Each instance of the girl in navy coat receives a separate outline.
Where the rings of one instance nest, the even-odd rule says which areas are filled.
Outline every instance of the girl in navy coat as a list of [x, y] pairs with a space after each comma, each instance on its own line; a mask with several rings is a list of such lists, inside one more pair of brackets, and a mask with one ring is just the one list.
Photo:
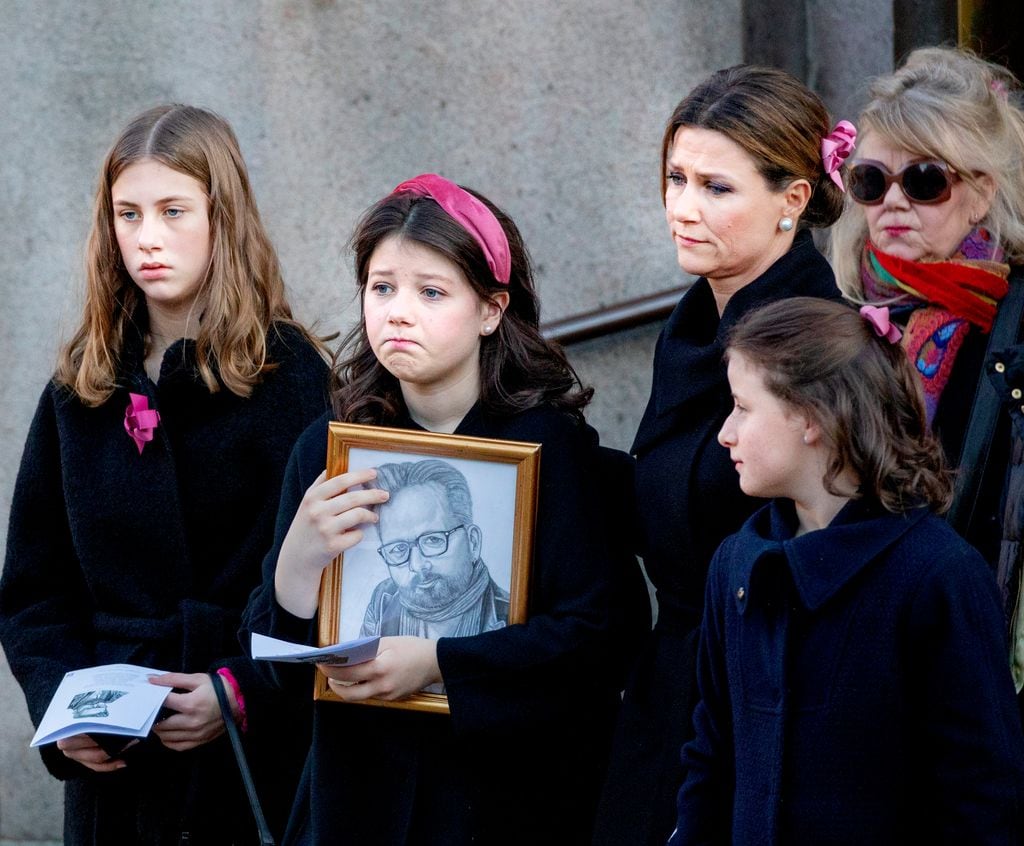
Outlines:
[[87, 252], [87, 287], [81, 325], [64, 348], [32, 422], [12, 501], [5, 568], [0, 586], [0, 640], [37, 725], [65, 672], [98, 664], [129, 663], [171, 671], [152, 680], [176, 690], [165, 699], [170, 714], [145, 741], [120, 750], [111, 736], [79, 734], [40, 748], [50, 773], [65, 781], [65, 843], [156, 844], [245, 842], [255, 832], [209, 674], [215, 670], [225, 679], [234, 715], [247, 736], [250, 759], [272, 823], [283, 824], [303, 761], [291, 751], [303, 738], [296, 719], [270, 705], [280, 694], [264, 684], [235, 640], [242, 609], [259, 580], [261, 559], [269, 546], [285, 463], [297, 436], [326, 406], [327, 366], [316, 341], [292, 317], [276, 255], [262, 225], [235, 135], [222, 117], [195, 107], [168, 104], [141, 114], [122, 131], [102, 165]]
[[936, 515], [951, 499], [950, 479], [926, 422], [918, 381], [884, 309], [863, 308], [860, 315], [843, 305], [797, 297], [756, 311], [734, 329], [728, 344], [728, 375], [735, 406], [720, 432], [746, 494], [775, 498], [719, 547], [709, 576], [698, 666], [701, 701], [695, 714], [696, 738], [683, 749], [687, 776], [678, 798], [678, 825], [669, 844], [1009, 844], [1018, 842], [1024, 791], [1024, 740], [1014, 701], [994, 579], [984, 560]]
[[[528, 622], [464, 637], [383, 636], [376, 659], [353, 667], [321, 667], [344, 704], [321, 702], [315, 705], [314, 740], [286, 842], [383, 844], [588, 843], [618, 698], [617, 663], [609, 650], [611, 568], [615, 546], [604, 533], [602, 454], [580, 411], [589, 399], [560, 350], [540, 337], [537, 299], [527, 253], [513, 221], [486, 200], [436, 175], [426, 174], [404, 183], [368, 210], [353, 238], [363, 318], [349, 338], [334, 390], [334, 415], [344, 421], [540, 443], [542, 447]], [[334, 557], [353, 546], [379, 520], [375, 507], [389, 499], [386, 491], [369, 485], [377, 471], [359, 470], [326, 479], [327, 416], [300, 437], [286, 474], [275, 546], [266, 561], [264, 586], [248, 607], [245, 630], [313, 643], [321, 573]], [[444, 683], [451, 713], [444, 715], [359, 705], [368, 697], [397, 700], [435, 683]], [[312, 679], [299, 671], [290, 683], [281, 664], [277, 680], [311, 696]]]

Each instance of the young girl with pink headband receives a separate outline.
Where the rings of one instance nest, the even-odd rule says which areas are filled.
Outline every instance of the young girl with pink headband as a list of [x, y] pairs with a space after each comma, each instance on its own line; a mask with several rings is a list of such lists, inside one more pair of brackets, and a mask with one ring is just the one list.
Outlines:
[[1024, 806], [1024, 743], [1008, 666], [996, 584], [987, 563], [936, 514], [951, 502], [950, 477], [927, 423], [920, 384], [885, 308], [854, 309], [817, 299], [794, 298], [763, 307], [736, 325], [727, 342], [728, 376], [735, 406], [717, 436], [728, 450], [744, 494], [775, 498], [722, 543], [710, 567], [698, 663], [700, 701], [694, 719], [696, 738], [683, 749], [687, 777], [678, 798], [678, 825], [669, 846], [716, 843], [801, 844], [1019, 844]]
[[[367, 211], [354, 232], [355, 268], [362, 300], [362, 319], [346, 340], [334, 371], [333, 413], [309, 428], [295, 445], [285, 481], [275, 546], [265, 561], [265, 583], [249, 604], [246, 630], [313, 643], [318, 591], [325, 565], [373, 529], [388, 492], [373, 486], [376, 470], [353, 471], [327, 480], [324, 470], [328, 419], [538, 443], [542, 449], [529, 622], [463, 637], [383, 636], [375, 660], [347, 668], [322, 668], [335, 692], [349, 704], [373, 697], [394, 700], [443, 683], [451, 715], [318, 702], [313, 743], [289, 830], [289, 842], [378, 844], [587, 843], [618, 697], [614, 671], [607, 667], [612, 545], [603, 531], [599, 447], [581, 412], [590, 397], [560, 350], [540, 336], [538, 302], [527, 252], [514, 222], [485, 198], [436, 175], [425, 174], [403, 183]], [[277, 667], [277, 681], [309, 697], [310, 677], [289, 678]]]

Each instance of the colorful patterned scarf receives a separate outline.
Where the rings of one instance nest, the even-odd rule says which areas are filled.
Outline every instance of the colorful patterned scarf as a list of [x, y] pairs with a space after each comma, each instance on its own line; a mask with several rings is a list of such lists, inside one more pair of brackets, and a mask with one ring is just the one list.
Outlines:
[[986, 334], [990, 331], [999, 302], [1007, 294], [1009, 266], [1002, 262], [1003, 252], [987, 230], [976, 227], [965, 239], [950, 259], [943, 261], [910, 261], [882, 253], [868, 240], [862, 253], [861, 274], [865, 297], [869, 301], [888, 301], [892, 314], [906, 324], [902, 344], [922, 379], [928, 422], [932, 423], [943, 390], [948, 382], [957, 355], [973, 324]]

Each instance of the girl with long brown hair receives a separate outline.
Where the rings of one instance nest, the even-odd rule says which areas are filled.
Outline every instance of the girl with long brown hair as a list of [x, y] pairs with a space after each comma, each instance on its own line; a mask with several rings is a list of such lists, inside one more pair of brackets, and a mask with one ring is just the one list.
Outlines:
[[699, 704], [694, 715], [696, 738], [683, 749], [686, 778], [678, 799], [678, 825], [670, 846], [726, 842], [778, 844], [1019, 844], [1024, 808], [1024, 745], [1005, 650], [995, 579], [983, 558], [938, 516], [952, 501], [951, 476], [927, 423], [922, 388], [887, 309], [866, 306], [859, 313], [842, 304], [801, 297], [766, 305], [737, 324], [727, 339], [728, 375], [734, 407], [718, 434], [746, 495], [772, 499], [721, 545], [710, 567], [698, 661]]
[[[261, 223], [237, 140], [229, 125], [212, 111], [172, 104], [141, 113], [120, 134], [102, 166], [88, 244], [84, 309], [78, 329], [64, 348], [32, 422], [13, 498], [5, 568], [0, 586], [0, 639], [37, 724], [65, 672], [100, 664], [131, 663], [170, 671], [153, 682], [175, 688], [165, 702], [170, 713], [142, 743], [122, 748], [101, 736], [78, 735], [41, 748], [45, 765], [65, 783], [65, 840], [70, 843], [126, 843], [231, 842], [250, 831], [232, 759], [208, 672], [224, 677], [236, 720], [253, 742], [257, 777], [266, 776], [267, 729], [280, 737], [258, 679], [234, 637], [247, 596], [258, 581], [261, 557], [270, 541], [284, 463], [296, 436], [325, 408], [327, 368], [316, 340], [293, 319], [274, 250]], [[293, 788], [286, 756], [271, 781], [269, 815]]]

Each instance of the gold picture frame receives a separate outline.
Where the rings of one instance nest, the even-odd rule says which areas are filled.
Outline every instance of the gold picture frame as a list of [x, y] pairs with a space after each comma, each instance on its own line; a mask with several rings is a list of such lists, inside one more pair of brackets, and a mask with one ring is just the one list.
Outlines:
[[[525, 622], [527, 614], [541, 448], [538, 444], [334, 422], [329, 424], [327, 466], [328, 478], [360, 468], [440, 459], [459, 471], [467, 483], [472, 500], [472, 527], [480, 541], [480, 556], [493, 584], [508, 595], [507, 625]], [[365, 527], [363, 541], [334, 560], [323, 573], [319, 599], [319, 646], [326, 646], [358, 637], [370, 618], [370, 605], [392, 587], [391, 566], [385, 563], [376, 526]], [[449, 714], [448, 699], [444, 693], [424, 691], [395, 702], [373, 699], [358, 704]], [[343, 702], [331, 689], [324, 674], [317, 673], [313, 698], [319, 700]], [[346, 555], [352, 560], [346, 571]]]

